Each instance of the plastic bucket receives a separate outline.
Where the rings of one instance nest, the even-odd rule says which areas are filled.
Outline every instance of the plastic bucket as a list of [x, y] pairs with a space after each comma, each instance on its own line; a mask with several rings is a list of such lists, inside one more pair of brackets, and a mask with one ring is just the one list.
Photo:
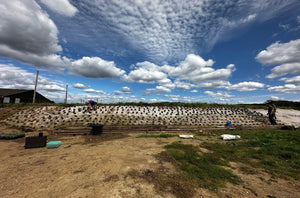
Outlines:
[[227, 126], [232, 126], [232, 123], [231, 122], [227, 122], [226, 125]]
[[90, 127], [92, 127], [92, 135], [101, 135], [103, 131], [103, 125], [101, 124], [90, 124]]

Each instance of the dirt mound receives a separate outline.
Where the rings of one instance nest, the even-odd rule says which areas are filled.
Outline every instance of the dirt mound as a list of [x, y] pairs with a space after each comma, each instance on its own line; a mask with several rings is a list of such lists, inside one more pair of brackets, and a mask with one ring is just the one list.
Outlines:
[[191, 107], [143, 106], [99, 106], [98, 109], [89, 113], [84, 106], [65, 107], [57, 106], [48, 106], [44, 107], [30, 107], [19, 112], [1, 121], [10, 126], [21, 128], [31, 128], [44, 130], [68, 127], [84, 126], [88, 126], [89, 123], [100, 123], [106, 126], [181, 126], [217, 127], [224, 127], [229, 120], [233, 125], [238, 126], [256, 127], [268, 125], [269, 123], [267, 117], [259, 112], [251, 111], [243, 108], [227, 107], [211, 107], [207, 108], [195, 107]]

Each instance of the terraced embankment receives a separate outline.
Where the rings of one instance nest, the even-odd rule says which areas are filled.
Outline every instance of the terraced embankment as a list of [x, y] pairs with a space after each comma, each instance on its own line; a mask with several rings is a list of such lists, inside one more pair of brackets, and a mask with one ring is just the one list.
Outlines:
[[84, 106], [64, 107], [58, 106], [34, 107], [30, 107], [19, 112], [1, 121], [9, 126], [21, 128], [27, 128], [49, 130], [60, 128], [69, 127], [88, 126], [88, 123], [98, 123], [102, 124], [106, 127], [139, 127], [141, 128], [149, 126], [174, 127], [186, 126], [207, 127], [223, 127], [227, 122], [231, 122], [233, 126], [254, 127], [260, 127], [269, 125], [267, 116], [255, 111], [251, 111], [245, 108], [240, 108], [224, 106], [201, 108], [203, 107], [188, 107], [178, 106], [174, 107], [160, 106], [114, 106], [105, 105], [97, 107], [98, 109], [89, 113], [87, 112], [87, 108]]

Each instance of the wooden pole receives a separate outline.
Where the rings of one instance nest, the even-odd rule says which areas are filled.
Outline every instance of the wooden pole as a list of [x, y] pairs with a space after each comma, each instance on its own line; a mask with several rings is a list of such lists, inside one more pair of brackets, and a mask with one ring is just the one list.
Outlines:
[[39, 71], [37, 69], [36, 75], [35, 86], [33, 98], [33, 102], [31, 103], [35, 103], [36, 93], [37, 86], [38, 80]]
[[67, 97], [68, 87], [68, 83], [66, 86], [66, 92], [65, 99], [65, 103], [67, 103]]

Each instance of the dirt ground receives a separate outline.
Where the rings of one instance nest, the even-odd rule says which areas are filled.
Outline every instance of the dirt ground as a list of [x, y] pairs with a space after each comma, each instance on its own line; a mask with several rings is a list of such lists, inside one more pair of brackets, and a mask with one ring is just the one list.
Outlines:
[[[96, 198], [103, 197], [107, 198], [124, 197], [176, 197], [176, 194], [169, 188], [159, 192], [155, 186], [157, 184], [144, 178], [151, 175], [147, 173], [162, 171], [158, 174], [167, 174], [176, 170], [171, 164], [157, 160], [154, 155], [159, 153], [164, 150], [164, 146], [175, 141], [181, 140], [184, 143], [199, 145], [207, 138], [205, 136], [194, 139], [179, 139], [178, 137], [166, 138], [136, 138], [137, 133], [123, 133], [121, 134], [103, 134], [100, 136], [81, 135], [73, 136], [49, 135], [47, 140], [61, 140], [62, 144], [59, 148], [53, 149], [42, 148], [24, 149], [24, 144], [25, 138], [13, 140], [0, 140], [0, 197], [72, 197], [87, 197]], [[300, 182], [292, 180], [285, 180], [277, 178], [272, 178], [267, 174], [260, 172], [254, 175], [243, 174], [237, 168], [232, 171], [239, 176], [244, 182], [240, 185], [227, 184], [227, 186], [216, 191], [210, 191], [206, 189], [196, 189], [195, 197], [266, 197], [270, 196], [281, 197], [300, 197]], [[133, 171], [144, 177], [131, 177]], [[233, 167], [239, 167], [241, 164], [231, 163]], [[2, 126], [1, 131], [5, 130]]]

